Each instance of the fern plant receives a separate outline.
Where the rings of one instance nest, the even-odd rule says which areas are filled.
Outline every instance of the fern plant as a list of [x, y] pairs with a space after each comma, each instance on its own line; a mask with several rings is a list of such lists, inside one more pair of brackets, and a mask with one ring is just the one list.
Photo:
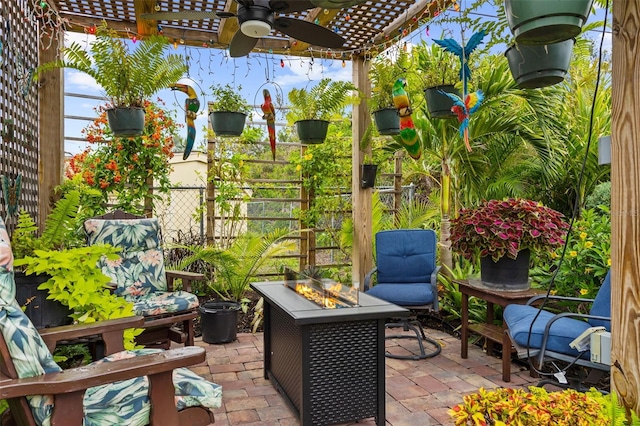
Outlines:
[[411, 58], [407, 52], [401, 49], [398, 53], [397, 57], [393, 62], [386, 57], [378, 57], [371, 62], [369, 73], [372, 89], [371, 97], [368, 102], [368, 106], [372, 112], [386, 108], [394, 108], [393, 95], [392, 91], [395, 81], [404, 75], [406, 70], [411, 67]]
[[324, 78], [315, 86], [308, 90], [305, 88], [291, 90], [288, 95], [290, 106], [290, 110], [287, 114], [287, 120], [292, 124], [301, 120], [323, 120], [330, 121], [336, 114], [341, 114], [348, 103], [357, 103], [359, 99], [357, 95], [351, 95], [352, 91], [358, 90], [351, 82], [339, 81], [333, 81], [328, 78]]
[[131, 45], [121, 38], [115, 30], [108, 28], [105, 21], [96, 31], [96, 39], [88, 51], [76, 41], [63, 50], [66, 58], [46, 63], [37, 68], [35, 73], [36, 77], [47, 71], [58, 68], [68, 68], [77, 70], [91, 76], [103, 89], [111, 107], [142, 107], [144, 101], [160, 90], [166, 88], [178, 81], [187, 70], [182, 55], [173, 54], [165, 55], [165, 51], [169, 48], [168, 40], [162, 36], [152, 36], [135, 43], [136, 48], [131, 51]]
[[53, 250], [60, 249], [69, 245], [70, 241], [75, 240], [71, 236], [76, 233], [74, 227], [80, 203], [80, 192], [75, 189], [66, 193], [64, 197], [57, 201], [54, 207], [46, 219], [45, 226], [40, 236], [37, 236], [38, 228], [30, 214], [25, 211], [20, 212], [16, 228], [13, 232], [11, 238], [11, 243], [13, 252], [16, 260], [27, 256], [32, 256], [36, 250]]

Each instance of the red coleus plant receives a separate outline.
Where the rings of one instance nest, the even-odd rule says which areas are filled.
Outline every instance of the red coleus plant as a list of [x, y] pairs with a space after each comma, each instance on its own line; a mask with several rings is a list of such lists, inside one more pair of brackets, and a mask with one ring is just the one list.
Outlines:
[[534, 252], [551, 251], [554, 247], [562, 245], [569, 225], [563, 220], [563, 214], [531, 200], [510, 198], [506, 200], [495, 200], [485, 201], [475, 208], [461, 209], [458, 217], [452, 220], [450, 240], [453, 250], [469, 260], [473, 260], [476, 256], [480, 257], [491, 256], [495, 262], [505, 255], [515, 260], [520, 250], [529, 249]]

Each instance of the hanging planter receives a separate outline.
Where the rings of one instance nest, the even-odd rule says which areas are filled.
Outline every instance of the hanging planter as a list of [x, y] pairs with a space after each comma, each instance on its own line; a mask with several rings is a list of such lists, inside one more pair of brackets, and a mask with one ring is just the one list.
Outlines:
[[244, 128], [247, 115], [240, 112], [218, 111], [212, 111], [210, 114], [210, 122], [214, 132], [217, 136], [226, 137], [236, 137], [241, 135]]
[[400, 123], [399, 116], [396, 108], [384, 108], [373, 112], [374, 121], [376, 125], [378, 132], [382, 135], [395, 135], [399, 134], [400, 128], [399, 129]]
[[324, 142], [328, 131], [329, 121], [323, 120], [301, 120], [296, 122], [295, 122], [297, 134], [302, 144], [320, 144]]
[[440, 86], [435, 86], [424, 89], [424, 93], [428, 109], [431, 117], [443, 119], [457, 117], [451, 110], [454, 104], [452, 99], [442, 93], [442, 92], [451, 93], [461, 97], [461, 92], [452, 85], [438, 85]]
[[527, 0], [505, 0], [505, 12], [509, 25], [517, 43], [522, 44], [549, 44], [571, 39], [580, 34], [583, 25], [586, 21], [592, 6], [593, 0], [563, 0], [549, 1]]
[[563, 81], [569, 68], [574, 40], [570, 39], [559, 43], [544, 45], [527, 45], [517, 44], [511, 47], [505, 52], [513, 78], [520, 88], [540, 88], [556, 84]]
[[375, 186], [375, 182], [377, 170], [377, 164], [361, 164], [361, 188], [365, 189], [366, 188], [372, 188]]
[[119, 107], [121, 108], [112, 108], [106, 110], [109, 126], [114, 136], [119, 137], [135, 137], [143, 134], [145, 122], [145, 109], [136, 107], [125, 108]]
[[517, 259], [512, 259], [505, 255], [496, 262], [489, 256], [485, 256], [480, 259], [481, 279], [483, 285], [497, 290], [506, 291], [525, 291], [530, 288], [529, 275], [530, 250], [526, 249], [518, 252]]

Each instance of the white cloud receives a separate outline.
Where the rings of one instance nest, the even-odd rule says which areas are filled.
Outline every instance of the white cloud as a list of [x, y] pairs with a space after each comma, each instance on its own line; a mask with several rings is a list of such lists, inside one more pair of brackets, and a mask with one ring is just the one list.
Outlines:
[[103, 93], [102, 88], [93, 78], [86, 74], [78, 71], [72, 70], [67, 70], [65, 78], [65, 84], [70, 91], [80, 91], [85, 92], [89, 91], [88, 95], [89, 94], [95, 94], [100, 95]]
[[312, 62], [310, 58], [296, 58], [289, 60], [284, 58], [285, 69], [289, 71], [286, 75], [280, 75], [276, 77], [275, 82], [283, 87], [299, 87], [307, 84], [314, 85], [314, 83], [324, 78], [330, 78], [333, 80], [352, 81], [352, 68], [350, 60], [345, 61], [345, 66], [343, 69], [341, 60], [326, 60], [314, 59]]

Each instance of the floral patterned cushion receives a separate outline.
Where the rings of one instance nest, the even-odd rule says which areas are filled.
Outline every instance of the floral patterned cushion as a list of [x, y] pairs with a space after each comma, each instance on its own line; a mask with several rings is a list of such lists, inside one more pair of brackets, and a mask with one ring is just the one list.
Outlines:
[[137, 297], [132, 297], [124, 296], [129, 300], [134, 303], [134, 310], [136, 315], [146, 316], [177, 312], [194, 309], [199, 306], [199, 302], [197, 296], [184, 291], [176, 291], [174, 292], [155, 292], [148, 295]]
[[[0, 331], [8, 345], [11, 356], [19, 377], [31, 377], [61, 371], [38, 332], [15, 300], [15, 285], [13, 273], [13, 256], [4, 222], [0, 219]], [[84, 398], [85, 425], [148, 425], [150, 408], [148, 397], [148, 378], [141, 377], [87, 389]], [[174, 370], [173, 375], [176, 405], [179, 410], [193, 406], [216, 408], [221, 405], [221, 386], [205, 380], [196, 374], [185, 368]], [[49, 395], [35, 395], [27, 398], [37, 423], [45, 426], [49, 425], [53, 406], [53, 398]], [[160, 351], [156, 349], [143, 349], [116, 353], [97, 362], [109, 362]]]
[[99, 265], [103, 273], [112, 279], [117, 286], [116, 293], [125, 296], [135, 297], [144, 296], [157, 291], [167, 291], [167, 285], [164, 264], [163, 252], [161, 246], [159, 222], [156, 218], [146, 218], [142, 219], [128, 219], [120, 220], [90, 219], [84, 222], [84, 226], [88, 245], [108, 244], [121, 249], [120, 258], [113, 261], [104, 258]]

